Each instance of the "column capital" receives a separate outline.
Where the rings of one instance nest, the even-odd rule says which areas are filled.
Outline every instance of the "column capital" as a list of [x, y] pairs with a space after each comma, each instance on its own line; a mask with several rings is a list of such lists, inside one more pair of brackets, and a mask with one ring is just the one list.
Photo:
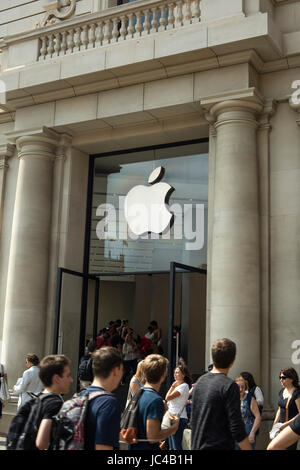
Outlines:
[[7, 143], [8, 144], [4, 144], [0, 145], [0, 169], [4, 169], [8, 168], [8, 164], [7, 162], [8, 158], [12, 157], [14, 153], [15, 147], [14, 145]]
[[19, 158], [28, 156], [33, 157], [46, 157], [54, 159], [55, 157], [55, 152], [57, 145], [56, 141], [47, 137], [40, 136], [34, 135], [24, 136], [17, 138], [16, 143]]
[[0, 145], [0, 157], [6, 157], [8, 158], [13, 156], [15, 148], [15, 145], [8, 143]]
[[15, 133], [9, 136], [12, 141], [15, 142], [18, 152], [19, 159], [20, 158], [25, 156], [46, 157], [53, 159], [64, 154], [66, 147], [70, 146], [73, 138], [67, 134], [60, 134], [48, 128], [43, 128], [43, 129], [23, 135], [19, 133]]
[[217, 103], [212, 106], [205, 115], [205, 117], [211, 125], [213, 123], [216, 128], [222, 125], [234, 122], [239, 122], [244, 124], [253, 125], [257, 127], [258, 124], [256, 119], [258, 115], [262, 112], [263, 106], [260, 102], [255, 101], [251, 100], [229, 99]]
[[71, 146], [72, 142], [72, 138], [70, 135], [66, 134], [61, 134], [59, 142], [56, 148], [56, 160], [60, 159], [64, 160], [65, 158], [67, 148]]
[[259, 118], [259, 129], [264, 130], [264, 129], [269, 130], [273, 129], [270, 123], [270, 121], [271, 117], [275, 114], [277, 106], [277, 101], [273, 99], [269, 99], [265, 101], [261, 114]]

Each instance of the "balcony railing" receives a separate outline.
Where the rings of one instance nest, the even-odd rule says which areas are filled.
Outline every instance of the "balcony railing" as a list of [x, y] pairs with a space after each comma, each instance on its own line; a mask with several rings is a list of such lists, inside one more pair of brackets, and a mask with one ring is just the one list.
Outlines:
[[97, 17], [89, 21], [82, 22], [72, 27], [63, 27], [52, 29], [49, 32], [41, 34], [38, 60], [42, 61], [86, 50], [148, 36], [165, 31], [169, 31], [200, 22], [201, 21], [200, 0], [148, 0], [147, 2], [143, 2], [139, 5], [134, 3], [125, 5], [116, 9], [110, 9], [115, 12], [106, 11], [98, 14]]

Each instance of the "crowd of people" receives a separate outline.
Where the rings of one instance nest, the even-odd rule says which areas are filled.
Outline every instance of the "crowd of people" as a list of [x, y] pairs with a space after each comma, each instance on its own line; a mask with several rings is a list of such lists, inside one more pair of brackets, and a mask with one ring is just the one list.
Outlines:
[[[96, 339], [98, 348], [105, 346], [112, 346], [117, 348], [122, 352], [123, 349], [128, 350], [134, 349], [137, 359], [151, 353], [156, 353], [163, 354], [162, 343], [162, 334], [157, 322], [156, 320], [151, 321], [144, 335], [142, 336], [134, 332], [134, 330], [129, 327], [129, 321], [126, 319], [121, 320], [119, 319], [115, 321], [111, 320], [106, 327], [100, 330]], [[131, 344], [132, 347], [124, 348], [124, 344]]]
[[[136, 412], [137, 432], [136, 439], [129, 443], [129, 450], [182, 450], [183, 437], [186, 429], [191, 435], [191, 450], [254, 450], [260, 426], [264, 400], [263, 393], [250, 372], [243, 372], [233, 381], [228, 375], [236, 357], [236, 346], [234, 342], [225, 338], [216, 341], [212, 347], [212, 363], [194, 384], [187, 366], [181, 359], [174, 369], [174, 380], [164, 397], [161, 393], [161, 386], [167, 376], [168, 359], [149, 348], [145, 355], [139, 348], [134, 333], [125, 321], [118, 326], [115, 322], [110, 324], [109, 329], [102, 330], [96, 340], [89, 342], [86, 353], [81, 362], [78, 374], [85, 370], [80, 379], [81, 390], [77, 396], [81, 407], [85, 396], [88, 401], [84, 424], [84, 450], [118, 450], [120, 446], [121, 411], [119, 401], [112, 393], [127, 376], [131, 377], [124, 414], [132, 411], [134, 399], [138, 397]], [[26, 437], [26, 421], [31, 419], [33, 406], [38, 399], [40, 403], [39, 420], [35, 433], [30, 432], [31, 449], [42, 450], [58, 450], [57, 427], [61, 410], [71, 410], [69, 402], [74, 404], [74, 399], [64, 402], [63, 396], [69, 393], [72, 381], [70, 360], [65, 355], [48, 355], [40, 361], [36, 354], [27, 354], [25, 361], [27, 368], [12, 390], [21, 397], [18, 404], [17, 423], [13, 420], [7, 439], [7, 448], [24, 448], [24, 438], [20, 445], [16, 430]], [[291, 367], [281, 369], [279, 376], [281, 387], [278, 400], [278, 407], [274, 421], [268, 450], [285, 449], [294, 450], [300, 437], [300, 387], [297, 372]], [[1, 365], [1, 386], [7, 379], [7, 370]], [[156, 347], [161, 336], [161, 332], [151, 339]], [[25, 430], [20, 431], [20, 417], [23, 417]], [[117, 334], [124, 342], [114, 341]]]

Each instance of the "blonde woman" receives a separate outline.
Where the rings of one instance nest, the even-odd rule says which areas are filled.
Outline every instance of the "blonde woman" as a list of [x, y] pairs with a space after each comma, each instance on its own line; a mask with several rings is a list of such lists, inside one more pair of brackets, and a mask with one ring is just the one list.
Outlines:
[[130, 401], [140, 388], [142, 388], [145, 382], [145, 379], [143, 373], [143, 360], [138, 363], [136, 372], [134, 376], [131, 379], [129, 386], [126, 405], [125, 408], [127, 407]]
[[[249, 441], [253, 449], [255, 449], [256, 433], [261, 423], [261, 417], [258, 405], [255, 399], [252, 395], [248, 393], [246, 380], [241, 376], [235, 379], [235, 381], [239, 387], [240, 391], [241, 411], [242, 418], [245, 424], [245, 429], [248, 436]], [[235, 448], [239, 449], [238, 443]]]

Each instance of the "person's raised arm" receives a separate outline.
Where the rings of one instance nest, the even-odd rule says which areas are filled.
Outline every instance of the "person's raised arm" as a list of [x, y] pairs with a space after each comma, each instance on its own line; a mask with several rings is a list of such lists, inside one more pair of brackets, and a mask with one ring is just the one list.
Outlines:
[[177, 384], [175, 381], [171, 386], [166, 395], [165, 400], [166, 401], [170, 401], [174, 399], [179, 396], [180, 396], [180, 392], [175, 390]]

